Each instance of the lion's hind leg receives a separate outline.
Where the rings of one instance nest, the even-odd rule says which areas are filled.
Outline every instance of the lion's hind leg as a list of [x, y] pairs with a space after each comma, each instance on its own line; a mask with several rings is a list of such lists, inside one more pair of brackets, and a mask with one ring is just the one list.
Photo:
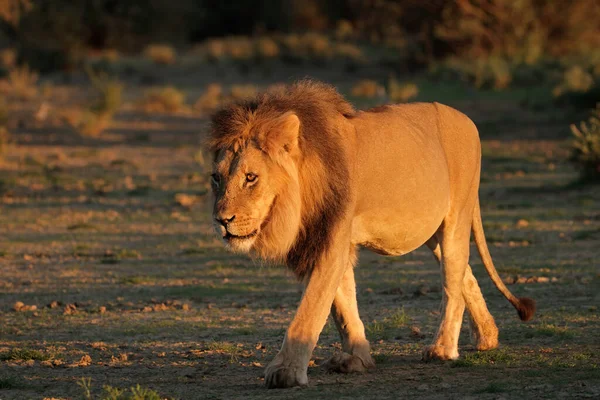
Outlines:
[[[477, 349], [481, 351], [486, 350], [490, 350], [498, 347], [498, 330], [493, 317], [489, 311], [477, 281], [472, 272], [471, 266], [467, 264], [462, 289], [464, 298], [470, 321], [471, 332]], [[442, 260], [441, 249], [437, 239], [434, 235], [426, 244], [432, 251], [434, 256], [439, 264]]]
[[331, 311], [334, 320], [341, 337], [343, 352], [335, 355], [325, 363], [326, 368], [333, 372], [349, 373], [352, 372], [361, 372], [368, 368], [374, 367], [375, 364], [370, 354], [370, 345], [366, 338], [365, 333], [364, 326], [360, 318], [358, 308], [356, 296], [356, 288], [354, 276], [354, 269], [351, 263], [347, 269], [343, 278], [337, 290]]

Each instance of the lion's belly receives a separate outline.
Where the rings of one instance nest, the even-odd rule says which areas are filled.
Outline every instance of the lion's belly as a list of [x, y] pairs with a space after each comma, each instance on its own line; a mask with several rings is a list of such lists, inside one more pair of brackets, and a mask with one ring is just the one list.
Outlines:
[[362, 213], [354, 218], [352, 224], [352, 243], [369, 249], [380, 254], [389, 255], [402, 255], [410, 252], [421, 246], [434, 234], [441, 224], [446, 212], [440, 208], [435, 212], [430, 212], [423, 215], [408, 215], [401, 211], [388, 208], [384, 209], [372, 210]]

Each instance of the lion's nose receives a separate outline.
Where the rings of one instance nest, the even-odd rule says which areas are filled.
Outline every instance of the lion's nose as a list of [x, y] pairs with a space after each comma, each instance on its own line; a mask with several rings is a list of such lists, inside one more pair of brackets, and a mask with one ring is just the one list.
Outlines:
[[235, 216], [236, 215], [233, 215], [229, 217], [220, 216], [215, 218], [217, 222], [226, 227], [226, 226], [234, 220]]

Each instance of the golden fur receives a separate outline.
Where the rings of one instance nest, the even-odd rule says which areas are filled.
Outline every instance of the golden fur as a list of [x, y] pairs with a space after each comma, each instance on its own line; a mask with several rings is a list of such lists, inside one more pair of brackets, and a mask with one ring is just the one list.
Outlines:
[[262, 94], [253, 100], [230, 105], [213, 115], [210, 145], [214, 155], [213, 189], [215, 196], [213, 215], [216, 229], [230, 249], [262, 258], [286, 263], [306, 286], [296, 315], [287, 332], [281, 351], [267, 368], [265, 375], [267, 387], [285, 387], [308, 384], [306, 370], [314, 346], [330, 312], [341, 335], [343, 351], [328, 362], [329, 369], [342, 372], [358, 371], [374, 366], [357, 305], [353, 268], [356, 260], [356, 247], [361, 246], [383, 254], [404, 255], [425, 243], [442, 266], [443, 294], [441, 325], [433, 344], [424, 350], [424, 359], [454, 359], [458, 357], [458, 337], [465, 307], [470, 314], [478, 349], [485, 350], [497, 347], [498, 331], [468, 263], [471, 230], [490, 277], [498, 288], [515, 307], [523, 321], [532, 318], [535, 307], [533, 300], [513, 296], [498, 277], [485, 242], [479, 209], [478, 190], [481, 152], [476, 128], [467, 117], [455, 110], [437, 103], [379, 107], [365, 112], [356, 112], [332, 86], [309, 80]]

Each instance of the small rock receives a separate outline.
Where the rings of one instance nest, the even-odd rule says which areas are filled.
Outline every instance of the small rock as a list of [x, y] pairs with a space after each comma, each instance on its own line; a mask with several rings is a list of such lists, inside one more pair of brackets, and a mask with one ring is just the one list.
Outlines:
[[189, 311], [191, 309], [189, 304], [188, 303], [184, 303], [183, 305], [182, 303], [181, 309], [185, 311]]
[[529, 226], [529, 221], [528, 221], [524, 219], [519, 219], [516, 224], [516, 227], [519, 228], [525, 228]]
[[19, 312], [17, 311], [21, 311], [22, 308], [26, 306], [25, 305], [23, 302], [19, 301], [17, 301], [13, 306], [13, 310]]
[[100, 306], [99, 308], [99, 312], [100, 314], [104, 314], [106, 311], [107, 310], [105, 306]]

